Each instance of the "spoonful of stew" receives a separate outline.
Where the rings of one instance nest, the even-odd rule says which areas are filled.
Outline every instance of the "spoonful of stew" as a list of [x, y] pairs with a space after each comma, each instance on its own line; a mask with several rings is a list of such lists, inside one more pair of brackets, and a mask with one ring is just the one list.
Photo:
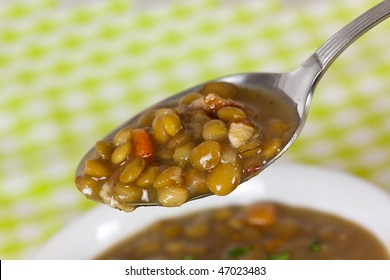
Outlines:
[[297, 69], [289, 73], [256, 73], [238, 74], [224, 77], [195, 86], [154, 105], [128, 120], [95, 144], [93, 148], [82, 159], [76, 171], [76, 186], [87, 198], [124, 211], [132, 211], [139, 206], [179, 206], [188, 201], [214, 194], [222, 196], [229, 194], [241, 183], [258, 174], [282, 155], [295, 140], [303, 128], [315, 87], [332, 62], [356, 39], [390, 15], [390, 1], [386, 0], [378, 4], [348, 24], [326, 42]]

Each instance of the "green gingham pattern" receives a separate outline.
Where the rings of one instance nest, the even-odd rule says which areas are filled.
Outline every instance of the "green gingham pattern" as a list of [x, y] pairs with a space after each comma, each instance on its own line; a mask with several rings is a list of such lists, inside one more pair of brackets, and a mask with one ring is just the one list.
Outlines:
[[[233, 73], [253, 71], [283, 72], [293, 70], [323, 42], [353, 18], [378, 2], [370, 0], [342, 0], [312, 1], [306, 0], [184, 1], [127, 1], [123, 0], [91, 1], [70, 1], [39, 0], [35, 1], [0, 1], [0, 258], [28, 258], [34, 250], [64, 225], [95, 205], [80, 194], [73, 183], [75, 169], [82, 156], [97, 140], [126, 119], [145, 107], [174, 93], [203, 81]], [[368, 33], [347, 50], [332, 66], [317, 88], [307, 123], [300, 137], [282, 159], [324, 166], [349, 172], [390, 191], [390, 52], [389, 47], [390, 21], [386, 21]]]

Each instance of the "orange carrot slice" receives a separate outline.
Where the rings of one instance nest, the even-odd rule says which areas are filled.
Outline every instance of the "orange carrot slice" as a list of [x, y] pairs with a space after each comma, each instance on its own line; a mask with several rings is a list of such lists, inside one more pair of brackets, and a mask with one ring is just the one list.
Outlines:
[[255, 226], [266, 226], [271, 225], [275, 223], [277, 218], [276, 210], [275, 206], [269, 203], [261, 203], [263, 204], [259, 204], [251, 206], [247, 208], [244, 214], [246, 220], [248, 224]]
[[138, 157], [145, 158], [143, 159], [148, 159], [152, 157], [153, 155], [153, 144], [151, 139], [148, 133], [143, 129], [134, 129], [132, 133], [132, 139], [134, 147], [134, 154]]

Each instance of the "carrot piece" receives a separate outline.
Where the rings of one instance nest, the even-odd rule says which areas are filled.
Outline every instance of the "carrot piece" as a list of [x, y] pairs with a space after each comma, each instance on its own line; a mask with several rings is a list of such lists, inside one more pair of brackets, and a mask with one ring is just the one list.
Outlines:
[[278, 238], [274, 238], [274, 239], [269, 240], [266, 242], [265, 242], [264, 246], [265, 251], [269, 253], [272, 252], [276, 251], [280, 246], [284, 243], [282, 239]]
[[135, 156], [140, 157], [146, 159], [151, 158], [153, 155], [153, 144], [151, 139], [147, 132], [143, 129], [134, 129], [132, 133], [132, 140], [134, 147], [134, 152]]
[[275, 206], [269, 203], [264, 203], [262, 204], [254, 205], [247, 208], [244, 214], [246, 220], [248, 224], [256, 226], [266, 226], [271, 225], [275, 223], [277, 218], [276, 210]]

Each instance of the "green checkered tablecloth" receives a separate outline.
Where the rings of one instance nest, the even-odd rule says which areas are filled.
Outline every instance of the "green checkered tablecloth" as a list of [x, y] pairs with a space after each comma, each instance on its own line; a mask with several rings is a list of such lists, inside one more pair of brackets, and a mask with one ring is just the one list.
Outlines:
[[[283, 72], [293, 70], [330, 36], [355, 17], [379, 1], [369, 0], [329, 0], [325, 1], [293, 0], [255, 0], [127, 1], [123, 0], [92, 1], [39, 0], [35, 1], [0, 1], [0, 257], [10, 259], [28, 258], [34, 250], [64, 225], [95, 205], [80, 195], [73, 183], [74, 172], [79, 160], [93, 143], [123, 121], [145, 107], [176, 92], [206, 80], [233, 73], [253, 71]], [[318, 165], [345, 171], [370, 181], [390, 191], [390, 21], [386, 21], [369, 32], [346, 51], [332, 66], [317, 88], [307, 123], [300, 137], [282, 159]]]

